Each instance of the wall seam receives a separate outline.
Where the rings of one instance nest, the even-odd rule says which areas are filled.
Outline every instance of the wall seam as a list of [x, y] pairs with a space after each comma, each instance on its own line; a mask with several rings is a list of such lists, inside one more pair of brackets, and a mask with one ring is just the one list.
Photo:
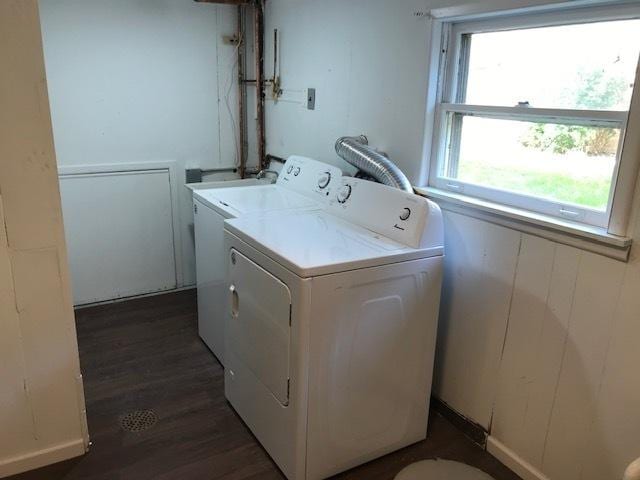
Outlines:
[[21, 323], [21, 312], [18, 304], [17, 289], [14, 273], [13, 256], [14, 251], [9, 245], [9, 231], [4, 212], [4, 207], [0, 195], [0, 212], [2, 212], [2, 227], [4, 231], [6, 242], [4, 246], [7, 252], [7, 257], [10, 277], [13, 290], [13, 301], [16, 314], [16, 318], [18, 338], [20, 345], [20, 353], [22, 372], [22, 381], [24, 394], [29, 407], [29, 411], [32, 425], [32, 436], [37, 442], [38, 438], [37, 425], [30, 392], [27, 371], [26, 357], [24, 349], [23, 333]]
[[[500, 377], [500, 373], [502, 369], [502, 363], [508, 335], [514, 297], [516, 288], [515, 284], [522, 250], [522, 246], [524, 234], [520, 233], [519, 238], [517, 256], [516, 265], [515, 265], [511, 283], [512, 286], [509, 301], [507, 317], [507, 322], [504, 334], [502, 340], [502, 345], [499, 359], [498, 376], [497, 380], [499, 383]], [[493, 396], [489, 421], [488, 424], [488, 433], [491, 433], [495, 411], [497, 396], [497, 390]]]
[[575, 304], [575, 294], [581, 265], [584, 253], [583, 251], [579, 251], [579, 258], [574, 279], [573, 291], [570, 309], [567, 324], [567, 332], [563, 344], [562, 358], [560, 362], [558, 373], [554, 390], [552, 405], [550, 411], [549, 417], [547, 421], [547, 426], [545, 430], [545, 436], [542, 449], [542, 454], [540, 464], [540, 469], [543, 474], [544, 472], [544, 463], [546, 455], [550, 428], [551, 426], [561, 378], [567, 350], [567, 345], [569, 341], [570, 330], [572, 321], [573, 312]]

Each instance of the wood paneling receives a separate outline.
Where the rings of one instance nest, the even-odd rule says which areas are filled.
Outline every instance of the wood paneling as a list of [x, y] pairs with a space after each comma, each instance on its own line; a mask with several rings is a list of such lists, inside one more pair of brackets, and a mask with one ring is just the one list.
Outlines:
[[517, 232], [460, 215], [446, 212], [445, 217], [445, 265], [443, 291], [439, 327], [434, 394], [453, 408], [488, 429], [490, 422], [503, 342], [506, 330], [521, 235]]
[[573, 303], [574, 290], [581, 251], [532, 236], [524, 235], [519, 258], [507, 335], [502, 359], [492, 427], [492, 434], [537, 467], [541, 468], [542, 456], [565, 345], [569, 320]]
[[[596, 480], [621, 478], [625, 466], [640, 454], [640, 421], [636, 410], [640, 400], [640, 382], [637, 373], [640, 357], [637, 341], [640, 335], [640, 267], [636, 246], [629, 264], [525, 234], [518, 251], [504, 247], [513, 244], [515, 232], [447, 213], [447, 263], [438, 358], [439, 398], [489, 429], [493, 438], [538, 473], [538, 477], [554, 480]], [[499, 275], [486, 269], [487, 250], [501, 251], [506, 264], [514, 264], [513, 288], [506, 321], [498, 322], [488, 312], [501, 313], [510, 286], [494, 287]], [[504, 335], [504, 344], [493, 343], [492, 350], [484, 350], [489, 332], [496, 338]], [[490, 384], [496, 364], [500, 368], [496, 383]], [[473, 378], [483, 378], [481, 389]], [[487, 363], [488, 358], [498, 358], [495, 364]]]
[[[579, 478], [586, 458], [586, 447], [590, 436], [603, 434], [592, 430], [598, 409], [598, 398], [612, 330], [612, 322], [616, 309], [626, 264], [589, 253], [584, 253], [579, 265], [575, 288], [572, 311], [569, 320], [568, 334], [564, 349], [558, 385], [549, 426], [541, 470], [552, 479], [572, 480]], [[600, 461], [607, 462], [606, 455], [602, 452]]]
[[611, 332], [605, 365], [601, 377], [596, 409], [587, 439], [581, 471], [583, 480], [598, 480], [606, 478], [619, 478], [624, 467], [640, 455], [640, 375], [638, 371], [640, 364], [640, 265], [634, 264], [627, 268]]
[[21, 342], [20, 319], [16, 304], [14, 285], [6, 234], [2, 204], [2, 197], [0, 197], [0, 326], [1, 330], [0, 339], [0, 379], [2, 379], [2, 388], [0, 388], [0, 424], [2, 428], [0, 435], [0, 455], [7, 457], [22, 453], [23, 446], [33, 444], [33, 421], [28, 389], [25, 360]]

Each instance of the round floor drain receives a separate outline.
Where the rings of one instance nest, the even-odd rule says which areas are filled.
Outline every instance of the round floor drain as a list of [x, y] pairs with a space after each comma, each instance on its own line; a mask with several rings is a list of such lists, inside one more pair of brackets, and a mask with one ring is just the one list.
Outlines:
[[151, 410], [140, 410], [129, 413], [123, 417], [120, 422], [122, 430], [129, 432], [140, 432], [150, 428], [157, 423], [157, 415]]

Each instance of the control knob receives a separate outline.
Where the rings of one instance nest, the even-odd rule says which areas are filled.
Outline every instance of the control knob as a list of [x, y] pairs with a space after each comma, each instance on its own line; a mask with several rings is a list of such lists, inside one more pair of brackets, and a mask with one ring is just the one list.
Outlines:
[[401, 212], [399, 216], [400, 220], [404, 221], [408, 220], [411, 214], [411, 210], [408, 208], [404, 208]]
[[298, 176], [299, 175], [301, 170], [300, 167], [296, 167], [293, 173], [294, 176]]
[[352, 187], [351, 186], [347, 184], [342, 187], [338, 193], [337, 198], [338, 202], [341, 203], [345, 203], [346, 201], [350, 196], [352, 191]]
[[321, 190], [322, 189], [326, 188], [330, 182], [331, 178], [331, 173], [329, 172], [323, 172], [318, 179], [318, 186]]
[[289, 165], [287, 168], [286, 173], [289, 174], [293, 171], [293, 165]]

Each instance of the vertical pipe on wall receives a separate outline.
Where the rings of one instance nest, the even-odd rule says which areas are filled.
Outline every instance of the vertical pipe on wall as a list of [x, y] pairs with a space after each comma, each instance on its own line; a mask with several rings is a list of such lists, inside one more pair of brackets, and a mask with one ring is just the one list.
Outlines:
[[239, 136], [238, 155], [239, 153], [239, 173], [241, 178], [245, 178], [246, 163], [247, 139], [245, 118], [246, 106], [246, 87], [244, 81], [245, 42], [244, 15], [244, 9], [242, 5], [237, 5], [237, 29], [238, 47], [237, 51], [238, 73], [238, 114]]
[[265, 129], [264, 106], [264, 10], [263, 0], [254, 0], [254, 33], [255, 51], [256, 73], [256, 97], [257, 119], [257, 139], [258, 161], [258, 166], [260, 170], [266, 168], [265, 155]]

